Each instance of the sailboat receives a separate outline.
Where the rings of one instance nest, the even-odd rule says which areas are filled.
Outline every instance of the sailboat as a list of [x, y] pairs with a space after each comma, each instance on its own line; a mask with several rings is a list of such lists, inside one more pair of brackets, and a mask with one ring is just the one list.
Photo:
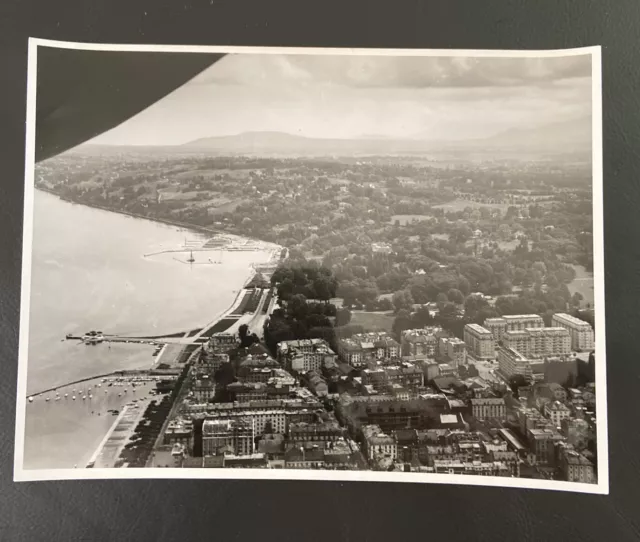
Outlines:
[[193, 254], [193, 251], [190, 251], [190, 257], [187, 261], [190, 263], [194, 263], [195, 261]]

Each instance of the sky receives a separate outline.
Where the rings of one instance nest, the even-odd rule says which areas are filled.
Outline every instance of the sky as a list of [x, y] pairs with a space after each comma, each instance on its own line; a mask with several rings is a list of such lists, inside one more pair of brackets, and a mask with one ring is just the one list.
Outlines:
[[540, 58], [386, 56], [249, 54], [243, 53], [226, 56], [172, 93], [119, 126], [93, 139], [90, 143], [122, 145], [177, 145], [205, 137], [230, 135], [254, 131], [276, 131], [316, 138], [351, 138], [374, 137], [428, 140], [461, 140], [488, 137], [513, 128], [525, 128], [583, 119], [591, 115], [591, 55]]

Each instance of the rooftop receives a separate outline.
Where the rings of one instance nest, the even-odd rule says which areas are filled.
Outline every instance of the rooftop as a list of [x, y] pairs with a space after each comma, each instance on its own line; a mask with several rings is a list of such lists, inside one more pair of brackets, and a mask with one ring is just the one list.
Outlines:
[[573, 450], [565, 450], [565, 456], [568, 463], [574, 465], [589, 466], [593, 466], [592, 462], [588, 460], [585, 456]]
[[533, 335], [537, 334], [538, 335], [554, 334], [563, 335], [569, 335], [569, 332], [565, 328], [561, 327], [542, 327], [538, 328], [525, 328], [526, 332]]
[[472, 405], [504, 405], [505, 403], [504, 398], [498, 398], [492, 397], [494, 398], [472, 398], [471, 401]]
[[477, 324], [472, 323], [470, 324], [466, 324], [465, 329], [468, 329], [480, 334], [493, 336], [491, 332], [485, 328]]
[[563, 320], [568, 323], [582, 327], [591, 327], [589, 323], [574, 316], [564, 313], [557, 313], [552, 317], [555, 319]]

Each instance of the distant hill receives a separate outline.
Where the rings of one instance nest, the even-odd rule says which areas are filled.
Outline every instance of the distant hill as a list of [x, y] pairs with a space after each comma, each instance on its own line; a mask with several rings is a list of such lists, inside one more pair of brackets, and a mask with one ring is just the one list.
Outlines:
[[155, 155], [160, 154], [215, 154], [283, 157], [372, 156], [412, 155], [451, 156], [461, 159], [470, 158], [543, 158], [548, 156], [575, 155], [588, 160], [591, 150], [591, 119], [586, 117], [576, 120], [554, 123], [532, 128], [514, 128], [487, 138], [463, 140], [425, 140], [417, 138], [396, 139], [375, 135], [364, 135], [359, 138], [349, 139], [311, 138], [276, 131], [248, 132], [235, 135], [201, 138], [182, 145], [153, 147], [86, 145], [76, 148], [75, 152], [85, 152], [104, 155], [125, 154]]
[[236, 135], [204, 138], [193, 141], [181, 146], [183, 150], [193, 150], [235, 154], [303, 156], [352, 155], [386, 155], [437, 154], [443, 152], [508, 155], [517, 154], [535, 155], [589, 153], [591, 149], [591, 122], [590, 117], [573, 121], [555, 123], [533, 128], [514, 128], [488, 138], [479, 139], [435, 142], [416, 139], [400, 139], [366, 136], [356, 139], [331, 139], [311, 138], [279, 132], [248, 132]]
[[409, 140], [396, 140], [367, 136], [357, 139], [335, 139], [311, 138], [279, 132], [246, 132], [237, 135], [203, 138], [187, 143], [181, 147], [186, 148], [213, 151], [223, 153], [239, 153], [277, 155], [301, 155], [311, 156], [361, 154], [391, 154], [413, 152], [428, 152], [428, 146], [425, 142]]
[[590, 117], [583, 117], [578, 119], [548, 124], [533, 128], [513, 128], [481, 141], [475, 142], [480, 146], [505, 146], [509, 148], [525, 148], [542, 151], [563, 150], [574, 152], [591, 150], [592, 141], [592, 121]]

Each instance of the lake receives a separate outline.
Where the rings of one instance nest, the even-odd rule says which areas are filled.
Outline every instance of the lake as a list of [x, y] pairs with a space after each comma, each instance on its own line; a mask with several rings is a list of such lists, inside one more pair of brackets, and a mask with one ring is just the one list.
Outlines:
[[[27, 383], [27, 395], [70, 382], [118, 370], [150, 367], [153, 361], [152, 347], [130, 344], [86, 346], [75, 341], [64, 341], [65, 334], [80, 335], [90, 330], [100, 330], [108, 334], [133, 335], [160, 335], [195, 329], [216, 320], [229, 308], [252, 271], [252, 264], [269, 262], [275, 246], [260, 242], [255, 250], [231, 252], [194, 252], [195, 265], [185, 264], [188, 254], [169, 252], [148, 257], [144, 255], [183, 248], [186, 241], [196, 241], [198, 234], [167, 225], [62, 201], [54, 195], [36, 191], [35, 199]], [[25, 458], [40, 455], [29, 449], [30, 436], [37, 439], [39, 449], [47, 444], [46, 432], [60, 436], [66, 429], [54, 415], [44, 424], [29, 414], [46, 411], [28, 407]], [[208, 265], [209, 260], [222, 262]], [[76, 463], [70, 456], [67, 463]]]

